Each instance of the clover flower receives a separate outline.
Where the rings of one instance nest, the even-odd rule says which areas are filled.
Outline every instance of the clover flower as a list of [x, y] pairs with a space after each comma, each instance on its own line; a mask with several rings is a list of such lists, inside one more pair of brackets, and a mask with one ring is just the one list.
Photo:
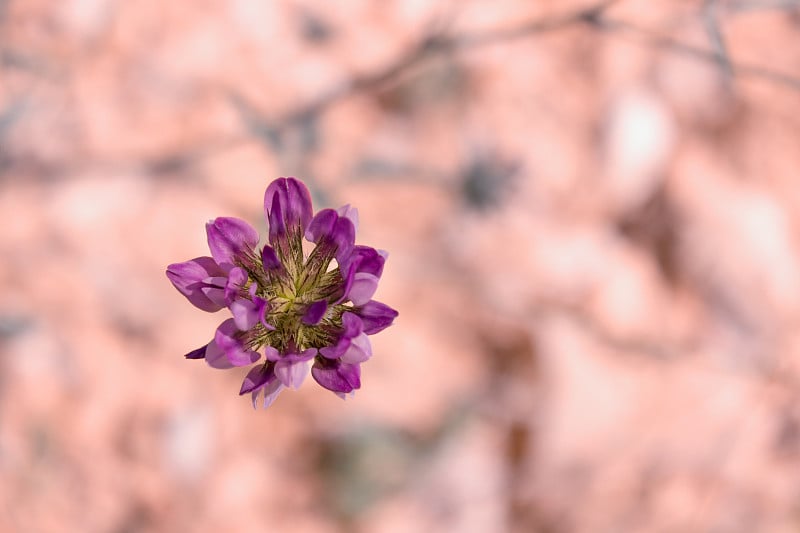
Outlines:
[[[354, 243], [359, 213], [348, 205], [337, 210], [323, 209], [314, 215], [308, 188], [295, 178], [278, 178], [267, 187], [264, 198], [264, 213], [269, 228], [268, 243], [258, 249], [259, 233], [245, 221], [230, 217], [220, 217], [205, 224], [211, 255], [169, 265], [165, 273], [176, 289], [198, 308], [211, 313], [227, 308], [232, 316], [220, 324], [209, 343], [185, 355], [189, 359], [204, 359], [212, 367], [220, 369], [252, 365], [264, 359], [250, 370], [243, 381], [240, 394], [250, 393], [255, 408], [261, 395], [267, 408], [285, 387], [298, 388], [304, 380], [311, 364], [311, 374], [320, 385], [342, 397], [360, 388], [360, 365], [372, 356], [372, 348], [368, 337], [390, 326], [398, 313], [387, 305], [371, 299], [377, 288], [387, 256], [386, 252]], [[304, 250], [303, 238], [314, 245], [307, 254]]]

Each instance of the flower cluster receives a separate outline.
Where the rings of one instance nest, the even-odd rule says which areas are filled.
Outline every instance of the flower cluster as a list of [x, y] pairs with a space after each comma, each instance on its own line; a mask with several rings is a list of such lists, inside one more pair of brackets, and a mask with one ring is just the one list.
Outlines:
[[[386, 252], [354, 243], [359, 213], [348, 205], [337, 210], [324, 209], [313, 215], [310, 193], [302, 182], [293, 178], [278, 178], [267, 187], [264, 199], [264, 212], [269, 229], [268, 244], [258, 248], [259, 233], [246, 222], [237, 218], [221, 217], [207, 223], [206, 230], [211, 255], [169, 265], [165, 273], [176, 289], [198, 308], [213, 313], [227, 307], [232, 316], [220, 324], [211, 342], [185, 355], [190, 359], [203, 359], [214, 368], [248, 366], [259, 361], [263, 350], [264, 361], [253, 367], [244, 379], [240, 394], [251, 393], [254, 407], [262, 394], [265, 407], [271, 404], [284, 387], [299, 388], [310, 368], [313, 378], [323, 387], [342, 397], [360, 387], [360, 364], [372, 356], [369, 337], [391, 325], [398, 312], [373, 299], [387, 256]], [[303, 238], [314, 244], [304, 251]]]

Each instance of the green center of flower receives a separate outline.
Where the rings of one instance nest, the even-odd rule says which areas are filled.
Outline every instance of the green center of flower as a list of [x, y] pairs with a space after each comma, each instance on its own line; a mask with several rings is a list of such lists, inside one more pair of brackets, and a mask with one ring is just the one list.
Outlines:
[[[239, 292], [239, 298], [250, 300], [258, 306], [260, 299], [266, 302], [265, 322], [276, 329], [270, 330], [259, 322], [242, 334], [242, 340], [247, 347], [256, 351], [267, 345], [274, 347], [281, 353], [300, 352], [310, 348], [320, 348], [335, 344], [342, 328], [342, 313], [352, 310], [351, 302], [329, 305], [342, 296], [344, 281], [339, 267], [333, 257], [335, 249], [323, 244], [317, 245], [309, 254], [303, 253], [302, 240], [295, 236], [287, 250], [278, 248], [276, 254], [282, 265], [273, 268], [265, 267], [260, 255], [250, 254], [240, 260], [239, 265], [249, 276]], [[325, 301], [325, 310], [318, 322], [311, 324], [303, 322], [310, 305]]]

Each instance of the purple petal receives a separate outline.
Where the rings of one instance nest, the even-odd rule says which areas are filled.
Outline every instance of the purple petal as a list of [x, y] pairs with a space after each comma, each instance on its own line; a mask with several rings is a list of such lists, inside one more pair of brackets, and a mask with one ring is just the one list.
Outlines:
[[188, 353], [184, 357], [187, 359], [201, 359], [205, 358], [206, 350], [208, 345], [205, 345]]
[[372, 351], [371, 344], [366, 334], [363, 333], [352, 339], [349, 347], [342, 355], [340, 359], [343, 363], [355, 364], [363, 362], [369, 359], [372, 355]]
[[204, 288], [212, 287], [206, 280], [219, 278], [225, 276], [225, 272], [211, 257], [199, 257], [189, 261], [172, 264], [167, 267], [166, 275], [178, 291], [182, 293], [193, 305], [207, 312], [216, 312], [224, 306], [211, 299], [203, 292]]
[[374, 275], [379, 278], [381, 277], [387, 256], [386, 252], [380, 251], [368, 246], [359, 245], [354, 247], [352, 254], [347, 259], [347, 264], [357, 264], [356, 272], [364, 272]]
[[275, 374], [280, 381], [286, 386], [296, 389], [300, 387], [308, 372], [308, 361], [301, 361], [293, 362], [285, 360], [282, 360], [275, 363]]
[[233, 316], [233, 319], [236, 326], [240, 331], [246, 331], [250, 329], [259, 322], [259, 311], [255, 303], [249, 300], [243, 299], [237, 299], [230, 304], [229, 308]]
[[207, 364], [213, 368], [224, 369], [232, 368], [233, 366], [227, 357], [225, 353], [217, 344], [213, 339], [207, 346], [205, 353], [205, 359]]
[[243, 298], [237, 298], [229, 303], [229, 308], [233, 316], [234, 321], [237, 327], [240, 331], [247, 331], [260, 322], [263, 326], [269, 330], [274, 330], [274, 327], [266, 323], [266, 313], [269, 307], [268, 301], [256, 295], [257, 285], [253, 283], [248, 291], [251, 299]]
[[323, 387], [334, 392], [348, 393], [355, 389], [360, 388], [360, 366], [345, 363], [325, 361], [317, 359], [314, 364], [311, 371], [312, 375], [317, 382]]
[[275, 362], [280, 360], [280, 354], [277, 349], [271, 346], [265, 346], [265, 358], [269, 361]]
[[305, 233], [305, 238], [311, 242], [318, 243], [323, 238], [330, 235], [339, 217], [335, 210], [327, 208], [319, 211], [312, 219]]
[[352, 253], [340, 261], [340, 270], [343, 274], [342, 294], [334, 304], [338, 304], [349, 299], [357, 305], [365, 304], [372, 296], [377, 289], [378, 281], [382, 273], [386, 257], [386, 253], [367, 246], [354, 246]]
[[357, 264], [354, 263], [348, 266], [340, 265], [340, 272], [342, 272], [343, 278], [340, 295], [333, 305], [337, 305], [345, 301], [354, 281]]
[[360, 334], [363, 330], [363, 323], [360, 317], [351, 312], [346, 312], [342, 314], [342, 322], [344, 331], [343, 335], [349, 338], [352, 338]]
[[258, 319], [261, 324], [265, 328], [270, 331], [275, 330], [275, 327], [266, 321], [267, 316], [267, 312], [270, 307], [269, 302], [261, 298], [257, 298]]
[[274, 372], [274, 365], [270, 364], [259, 365], [250, 370], [244, 379], [239, 394], [242, 395], [247, 393], [256, 391], [270, 382], [277, 379]]
[[342, 316], [342, 329], [339, 333], [339, 337], [335, 344], [321, 348], [319, 351], [322, 356], [329, 359], [337, 359], [343, 355], [350, 346], [351, 340], [361, 334], [363, 329], [363, 325], [361, 319], [353, 313], [349, 312], [345, 312]]
[[360, 317], [363, 324], [363, 332], [369, 335], [375, 334], [390, 326], [398, 315], [397, 311], [382, 303], [374, 300], [372, 300], [353, 310]]
[[378, 278], [371, 274], [363, 272], [359, 272], [354, 275], [353, 282], [347, 295], [347, 298], [351, 300], [353, 304], [357, 306], [366, 304], [374, 294], [377, 289], [378, 283]]
[[[278, 246], [281, 240], [285, 240], [287, 230], [280, 201], [278, 195], [274, 195], [272, 198], [272, 203], [271, 207], [267, 213], [267, 221], [269, 229], [269, 242], [274, 246]], [[265, 208], [266, 206], [266, 196], [265, 198]]]
[[344, 217], [350, 219], [353, 224], [355, 230], [358, 230], [359, 223], [359, 219], [358, 210], [350, 206], [350, 204], [346, 204], [338, 209], [337, 213], [340, 217]]
[[257, 403], [259, 395], [263, 392], [263, 407], [266, 408], [270, 406], [275, 400], [283, 389], [283, 384], [278, 380], [276, 379], [271, 381], [265, 386], [253, 392], [252, 397], [253, 407], [257, 409]]
[[204, 279], [203, 282], [211, 286], [224, 288], [228, 283], [229, 277], [225, 275], [219, 276], [211, 276]]
[[215, 305], [222, 307], [226, 306], [225, 289], [219, 287], [213, 286], [205, 286], [200, 289], [200, 292], [210, 301]]
[[335, 256], [338, 262], [346, 259], [352, 252], [355, 240], [355, 227], [350, 219], [341, 217], [337, 221], [330, 236], [336, 247]]
[[270, 237], [270, 242], [274, 244], [274, 239], [287, 233], [291, 227], [299, 227], [300, 236], [304, 233], [312, 217], [312, 206], [309, 192], [305, 185], [300, 181], [290, 177], [276, 179], [265, 189], [264, 204], [265, 217], [270, 227], [269, 233]]
[[296, 353], [291, 353], [285, 354], [281, 356], [281, 360], [285, 361], [298, 362], [308, 361], [317, 355], [317, 348], [308, 348], [302, 352]]
[[341, 357], [349, 347], [351, 343], [351, 338], [343, 336], [339, 338], [339, 339], [335, 345], [323, 347], [318, 351], [322, 356], [329, 359], [337, 359]]
[[352, 252], [355, 239], [355, 228], [352, 221], [348, 218], [339, 216], [336, 211], [329, 209], [323, 209], [317, 213], [311, 221], [305, 233], [306, 239], [326, 248], [326, 252], [335, 256], [340, 263], [346, 261]]
[[234, 319], [228, 319], [219, 326], [215, 334], [215, 342], [224, 353], [228, 360], [235, 366], [243, 366], [251, 364], [260, 358], [260, 354], [245, 347], [238, 336], [239, 331], [236, 326]]
[[308, 325], [315, 325], [319, 323], [327, 310], [328, 306], [326, 300], [320, 300], [310, 304], [307, 308], [302, 318], [302, 322]]
[[226, 305], [229, 305], [238, 295], [240, 291], [245, 285], [249, 277], [247, 273], [243, 268], [235, 267], [230, 270], [228, 274], [228, 279], [225, 285], [224, 294]]
[[[279, 354], [275, 360], [278, 363], [292, 364], [300, 362], [305, 362], [315, 357], [318, 352], [316, 348], [309, 348], [299, 353], [291, 352], [283, 354]], [[268, 360], [269, 359], [276, 356], [272, 353], [267, 355]], [[269, 347], [273, 350], [275, 348]], [[276, 349], [275, 353], [277, 353]]]
[[215, 261], [221, 265], [236, 265], [235, 258], [252, 251], [258, 243], [259, 237], [258, 233], [253, 227], [243, 220], [232, 217], [220, 217], [207, 223], [206, 228], [209, 248]]

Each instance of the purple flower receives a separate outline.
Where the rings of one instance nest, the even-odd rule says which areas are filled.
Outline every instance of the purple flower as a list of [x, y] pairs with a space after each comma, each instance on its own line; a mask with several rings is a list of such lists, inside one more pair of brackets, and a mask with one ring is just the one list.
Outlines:
[[[212, 367], [221, 369], [252, 365], [241, 386], [240, 394], [250, 393], [254, 404], [270, 405], [284, 388], [299, 388], [309, 372], [318, 384], [342, 397], [360, 388], [361, 365], [373, 355], [369, 337], [391, 325], [398, 312], [373, 299], [387, 258], [386, 252], [354, 243], [359, 218], [357, 210], [347, 205], [337, 210], [324, 209], [314, 214], [309, 191], [302, 182], [293, 178], [278, 178], [266, 188], [263, 210], [269, 227], [268, 243], [260, 247], [258, 232], [244, 220], [228, 217], [217, 218], [205, 225], [211, 257], [201, 257], [168, 266], [166, 274], [177, 290], [198, 308], [211, 313], [227, 307], [231, 316], [220, 324], [210, 342], [186, 354], [186, 359], [204, 359]], [[315, 244], [308, 253], [304, 252], [303, 239]]]
[[398, 315], [397, 311], [378, 301], [371, 300], [362, 306], [355, 308], [353, 312], [361, 318], [365, 334], [372, 335], [377, 333], [390, 326]]
[[236, 259], [253, 250], [259, 241], [259, 236], [256, 230], [246, 222], [232, 217], [220, 217], [207, 223], [206, 227], [208, 243], [214, 260], [223, 268], [229, 269], [236, 264]]
[[344, 399], [346, 394], [360, 388], [360, 366], [357, 364], [349, 364], [337, 360], [316, 363], [312, 369], [312, 375], [317, 382], [324, 387], [331, 390]]
[[227, 274], [211, 257], [199, 257], [188, 261], [169, 265], [167, 269], [166, 274], [175, 287], [197, 307], [205, 311], [212, 312], [218, 311], [225, 306], [224, 295], [224, 289], [227, 282]]

